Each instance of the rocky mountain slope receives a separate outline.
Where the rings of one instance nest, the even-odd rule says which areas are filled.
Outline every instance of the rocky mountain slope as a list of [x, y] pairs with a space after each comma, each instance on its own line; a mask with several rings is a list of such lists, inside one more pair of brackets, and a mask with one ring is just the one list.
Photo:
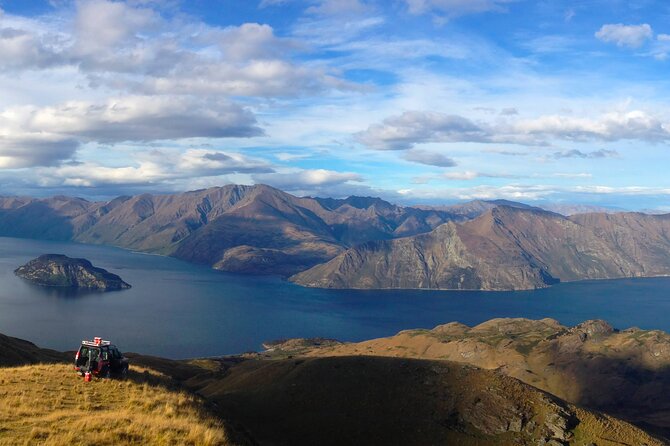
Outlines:
[[346, 288], [424, 288], [506, 290], [545, 287], [558, 281], [670, 275], [670, 215], [649, 215], [637, 213], [588, 213], [567, 217], [524, 204], [500, 200], [487, 201], [479, 200], [457, 205], [437, 207], [400, 207], [377, 198], [351, 197], [344, 199], [297, 197], [265, 185], [247, 186], [229, 185], [178, 194], [120, 197], [105, 203], [61, 196], [44, 199], [0, 197], [0, 236], [27, 237], [112, 245], [140, 251], [162, 254], [232, 272], [292, 276], [296, 283], [308, 286]]
[[[131, 354], [131, 372], [127, 381], [101, 380], [85, 383], [66, 364], [48, 364], [0, 368], [1, 392], [0, 417], [3, 421], [0, 443], [81, 444], [190, 444], [214, 445], [235, 444], [273, 445], [304, 444], [372, 444], [553, 445], [659, 445], [663, 443], [624, 421], [570, 404], [501, 373], [447, 361], [370, 356], [339, 356], [336, 352], [315, 357], [248, 355], [241, 357], [179, 361]], [[30, 344], [10, 337], [0, 337], [13, 351]], [[5, 346], [0, 349], [0, 363], [7, 364]], [[44, 362], [53, 362], [52, 352], [45, 352]], [[32, 355], [40, 351], [31, 345]]]
[[573, 327], [566, 327], [554, 320], [495, 319], [473, 327], [454, 322], [438, 326], [431, 330], [406, 330], [392, 337], [350, 344], [326, 344], [315, 346], [293, 344], [288, 347], [274, 346], [276, 351], [284, 349], [285, 354], [322, 357], [362, 355], [448, 360], [497, 371], [518, 379], [572, 403], [620, 417], [670, 439], [670, 335], [662, 331], [636, 329], [616, 330], [604, 321], [588, 321]]
[[52, 254], [45, 254], [16, 269], [15, 274], [20, 277], [42, 286], [78, 288], [83, 288], [107, 291], [131, 288], [129, 284], [125, 282], [117, 275], [93, 266], [90, 261], [83, 259], [71, 258], [64, 255]]
[[210, 265], [221, 270], [236, 272], [289, 275], [331, 259], [350, 245], [369, 240], [387, 239], [428, 231], [455, 216], [443, 211], [402, 208], [375, 198], [354, 197], [344, 200], [299, 198], [265, 185], [247, 186], [230, 185], [180, 194], [160, 195], [145, 194], [132, 197], [120, 197], [105, 203], [65, 197], [55, 197], [47, 199], [0, 198], [0, 235], [5, 236], [74, 241], [110, 245], [141, 251], [170, 255], [189, 261]]
[[449, 222], [428, 233], [399, 239], [370, 242], [351, 248], [329, 261], [294, 276], [291, 280], [305, 286], [336, 288], [410, 288], [507, 290], [541, 288], [560, 281], [670, 275], [670, 215], [655, 216], [635, 213], [613, 214], [586, 214], [569, 217], [533, 208], [498, 206], [473, 219], [460, 224]]

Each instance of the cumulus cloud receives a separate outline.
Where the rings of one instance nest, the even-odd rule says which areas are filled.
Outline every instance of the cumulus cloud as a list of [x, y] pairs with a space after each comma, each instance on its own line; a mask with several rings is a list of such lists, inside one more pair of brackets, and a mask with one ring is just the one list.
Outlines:
[[480, 142], [487, 141], [489, 137], [487, 131], [468, 119], [461, 116], [425, 111], [408, 111], [400, 115], [387, 118], [380, 124], [373, 124], [366, 130], [355, 135], [357, 140], [370, 148], [380, 150], [406, 150], [412, 148], [415, 144], [431, 142], [471, 142], [476, 141]]
[[133, 7], [121, 2], [113, 2], [105, 0], [77, 0], [77, 14], [75, 20], [76, 45], [74, 49], [75, 53], [90, 55], [113, 50], [119, 48], [122, 44], [134, 43], [140, 40], [138, 33], [146, 30], [149, 26], [157, 24], [159, 17], [153, 10], [141, 7]]
[[172, 149], [155, 149], [136, 154], [130, 159], [128, 166], [112, 167], [93, 162], [65, 163], [59, 166], [39, 170], [43, 183], [51, 187], [63, 186], [80, 187], [99, 187], [112, 185], [135, 186], [142, 186], [196, 177], [198, 178], [215, 177], [228, 174], [245, 173], [274, 173], [273, 167], [265, 161], [245, 156], [239, 153], [208, 149], [189, 149], [182, 153]]
[[337, 185], [352, 182], [363, 182], [363, 177], [357, 173], [341, 172], [323, 169], [314, 169], [312, 170], [298, 170], [293, 172], [287, 173], [261, 174], [253, 176], [254, 181], [274, 186], [287, 191], [303, 190], [307, 188], [311, 188]]
[[485, 123], [477, 123], [463, 116], [423, 111], [412, 111], [384, 119], [381, 123], [369, 126], [367, 130], [354, 134], [357, 141], [372, 149], [379, 150], [409, 150], [417, 144], [428, 143], [472, 142], [485, 143], [504, 143], [541, 146], [548, 145], [550, 140], [584, 141], [595, 140], [607, 141], [630, 140], [637, 140], [649, 142], [662, 142], [670, 140], [670, 124], [663, 122], [657, 117], [641, 110], [609, 112], [595, 118], [554, 115], [541, 116], [534, 119], [519, 119], [512, 121]]
[[413, 162], [432, 166], [443, 167], [451, 167], [456, 166], [456, 162], [450, 158], [442, 154], [434, 152], [417, 149], [408, 150], [404, 155], [404, 159]]
[[58, 164], [60, 161], [71, 158], [79, 146], [79, 142], [76, 139], [65, 136], [44, 133], [30, 134], [3, 135], [0, 129], [0, 169], [12, 169], [36, 166], [49, 166]]
[[60, 26], [56, 31], [48, 15], [41, 18], [0, 22], [0, 68], [26, 69], [59, 66], [74, 67], [87, 77], [91, 87], [105, 87], [132, 93], [209, 95], [213, 93], [236, 96], [300, 96], [333, 89], [348, 90], [354, 88], [353, 84], [340, 79], [325, 67], [307, 63], [293, 54], [312, 50], [293, 39], [276, 37], [272, 27], [265, 24], [249, 23], [221, 28], [183, 17], [165, 19], [146, 2], [134, 4], [104, 0], [77, 0], [72, 27]]
[[405, 0], [410, 14], [422, 14], [430, 12], [441, 13], [449, 17], [455, 17], [470, 14], [488, 12], [505, 12], [505, 6], [517, 0]]
[[627, 140], [638, 140], [652, 142], [660, 142], [670, 140], [670, 125], [662, 121], [658, 118], [643, 111], [636, 110], [632, 111], [618, 111], [606, 113], [597, 118], [582, 118], [569, 116], [553, 115], [543, 116], [535, 119], [519, 121], [512, 125], [510, 130], [514, 133], [528, 135], [551, 137], [559, 139], [582, 141], [592, 139], [608, 141]]
[[280, 54], [296, 49], [300, 47], [298, 43], [292, 40], [283, 38], [279, 38], [275, 35], [272, 27], [266, 24], [250, 23], [245, 23], [239, 26], [231, 26], [220, 30], [216, 29], [206, 31], [202, 37], [203, 42], [208, 40], [218, 44], [224, 55], [228, 58], [234, 60], [259, 59], [264, 59], [273, 58]]
[[108, 99], [105, 103], [95, 103], [83, 101], [71, 101], [60, 105], [43, 107], [27, 106], [9, 108], [0, 113], [0, 128], [11, 135], [16, 130], [33, 134], [49, 133], [65, 135], [99, 142], [146, 141], [195, 137], [248, 137], [262, 135], [262, 131], [256, 124], [256, 119], [251, 113], [239, 106], [225, 101], [206, 101], [185, 97], [175, 97], [128, 96]]
[[632, 25], [616, 24], [605, 24], [595, 33], [595, 37], [604, 42], [613, 43], [621, 47], [638, 48], [642, 46], [645, 42], [653, 37], [653, 30], [649, 24]]
[[130, 96], [110, 99], [103, 103], [72, 101], [60, 105], [43, 107], [27, 106], [13, 107], [0, 111], [0, 167], [6, 168], [25, 167], [32, 165], [52, 165], [60, 161], [71, 158], [79, 143], [86, 142], [113, 143], [124, 141], [150, 141], [199, 137], [221, 138], [230, 137], [249, 137], [263, 135], [262, 130], [257, 126], [255, 117], [251, 113], [237, 105], [224, 101], [207, 101], [186, 97], [167, 97]]

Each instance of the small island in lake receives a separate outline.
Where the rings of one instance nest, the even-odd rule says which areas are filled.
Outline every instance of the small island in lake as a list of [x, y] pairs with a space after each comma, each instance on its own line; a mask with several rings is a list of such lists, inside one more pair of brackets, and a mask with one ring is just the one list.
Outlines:
[[71, 258], [64, 255], [54, 254], [45, 254], [18, 268], [14, 271], [17, 276], [42, 286], [57, 287], [82, 288], [108, 291], [126, 289], [132, 287], [124, 281], [120, 277], [101, 268], [94, 267], [91, 262], [85, 259]]

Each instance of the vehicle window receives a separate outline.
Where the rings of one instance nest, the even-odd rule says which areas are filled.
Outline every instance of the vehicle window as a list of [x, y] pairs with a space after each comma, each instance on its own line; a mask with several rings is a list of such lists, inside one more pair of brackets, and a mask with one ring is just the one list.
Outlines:
[[121, 354], [118, 350], [117, 348], [112, 348], [111, 350], [114, 358], [119, 359], [121, 358]]
[[109, 360], [109, 352], [106, 348], [102, 350], [102, 359], [106, 361], [107, 360]]
[[89, 351], [88, 347], [83, 346], [81, 347], [80, 348], [80, 357], [87, 357], [89, 352]]

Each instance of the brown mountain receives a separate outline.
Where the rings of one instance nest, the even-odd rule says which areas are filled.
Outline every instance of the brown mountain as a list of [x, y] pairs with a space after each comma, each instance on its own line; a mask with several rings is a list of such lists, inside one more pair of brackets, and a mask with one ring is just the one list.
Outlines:
[[291, 280], [305, 286], [336, 288], [410, 288], [508, 290], [546, 287], [558, 281], [666, 275], [670, 273], [670, 216], [654, 216], [643, 214], [586, 214], [567, 218], [558, 214], [532, 208], [497, 206], [472, 220], [459, 224], [449, 222], [428, 233], [399, 239], [370, 242], [349, 249], [332, 260], [295, 275]]
[[221, 270], [250, 273], [291, 274], [329, 260], [348, 247], [363, 241], [385, 239], [429, 231], [453, 216], [445, 212], [398, 207], [377, 198], [353, 197], [343, 200], [300, 198], [264, 185], [249, 186], [229, 185], [220, 187], [178, 194], [158, 195], [144, 194], [132, 197], [120, 197], [108, 202], [89, 202], [79, 198], [57, 197], [46, 199], [0, 198], [0, 235], [18, 237], [63, 240], [112, 245], [135, 250], [170, 255], [189, 261], [210, 265]]

